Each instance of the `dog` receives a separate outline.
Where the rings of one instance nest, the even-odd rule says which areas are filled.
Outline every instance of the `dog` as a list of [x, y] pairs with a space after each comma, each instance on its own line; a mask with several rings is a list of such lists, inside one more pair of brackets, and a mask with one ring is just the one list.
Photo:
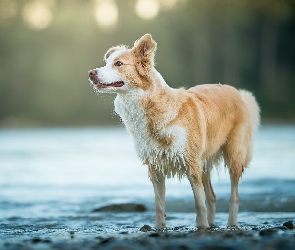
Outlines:
[[228, 226], [236, 226], [239, 206], [238, 183], [241, 176], [251, 159], [252, 137], [260, 122], [260, 109], [252, 93], [245, 90], [239, 90], [228, 85], [216, 84], [208, 84], [200, 85], [187, 89], [182, 88], [176, 89], [169, 87], [161, 75], [154, 67], [154, 57], [157, 45], [150, 34], [146, 34], [135, 42], [133, 48], [129, 49], [123, 45], [112, 47], [106, 52], [104, 59], [106, 63], [104, 67], [93, 69], [88, 72], [90, 82], [97, 93], [117, 93], [114, 103], [116, 113], [120, 116], [128, 132], [132, 135], [137, 155], [144, 165], [148, 167], [149, 177], [153, 185], [155, 196], [156, 228], [166, 227], [165, 216], [165, 179], [175, 177], [181, 178], [186, 176], [191, 184], [195, 201], [197, 227], [202, 229], [214, 225], [216, 206], [216, 197], [211, 184], [210, 175], [212, 168], [219, 165], [222, 160], [229, 171], [231, 182], [231, 189]]

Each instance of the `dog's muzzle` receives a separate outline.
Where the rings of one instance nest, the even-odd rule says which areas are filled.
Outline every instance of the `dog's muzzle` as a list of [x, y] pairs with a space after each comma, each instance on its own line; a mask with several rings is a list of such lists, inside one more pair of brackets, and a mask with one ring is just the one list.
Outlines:
[[98, 90], [99, 89], [111, 87], [119, 87], [117, 88], [124, 86], [124, 82], [122, 81], [118, 81], [110, 83], [101, 83], [98, 79], [97, 75], [97, 71], [95, 70], [91, 70], [88, 72], [89, 78]]

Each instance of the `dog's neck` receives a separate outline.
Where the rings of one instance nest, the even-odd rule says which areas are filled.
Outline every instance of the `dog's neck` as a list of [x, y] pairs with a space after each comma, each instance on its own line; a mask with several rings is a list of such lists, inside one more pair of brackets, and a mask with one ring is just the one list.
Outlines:
[[171, 93], [173, 90], [165, 81], [161, 74], [155, 69], [154, 68], [150, 74], [149, 78], [148, 80], [152, 82], [152, 86], [148, 89], [146, 90], [138, 89], [134, 89], [122, 92], [118, 92], [117, 94], [117, 98], [119, 98], [122, 102], [126, 104], [132, 102], [140, 100], [138, 99], [147, 98], [152, 98], [157, 95], [160, 93], [158, 92], [165, 93]]

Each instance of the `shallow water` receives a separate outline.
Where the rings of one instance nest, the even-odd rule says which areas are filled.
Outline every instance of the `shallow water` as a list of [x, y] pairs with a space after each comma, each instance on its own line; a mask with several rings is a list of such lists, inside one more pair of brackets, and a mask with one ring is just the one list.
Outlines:
[[[133, 147], [132, 140], [123, 128], [56, 128], [54, 129], [40, 129], [0, 130], [0, 238], [22, 234], [34, 235], [34, 231], [42, 234], [42, 230], [48, 234], [52, 228], [52, 234], [68, 234], [68, 230], [92, 230], [96, 234], [98, 229], [113, 231], [115, 225], [129, 225], [130, 228], [147, 224], [154, 225], [154, 202], [152, 185], [147, 177], [147, 169], [137, 159]], [[295, 215], [295, 126], [262, 126], [254, 139], [253, 159], [250, 166], [246, 171], [241, 181], [239, 190], [241, 198], [239, 220], [240, 225], [247, 224], [258, 224], [267, 221], [275, 222], [293, 220]], [[176, 179], [167, 181], [167, 226], [173, 227], [180, 226], [195, 227], [195, 219], [192, 192], [187, 179], [180, 182]], [[226, 225], [230, 187], [228, 174], [221, 168], [213, 172], [213, 185], [217, 198], [217, 211], [216, 224], [221, 225]], [[106, 205], [128, 202], [143, 204], [147, 207], [148, 211], [144, 213], [91, 213], [93, 209]]]

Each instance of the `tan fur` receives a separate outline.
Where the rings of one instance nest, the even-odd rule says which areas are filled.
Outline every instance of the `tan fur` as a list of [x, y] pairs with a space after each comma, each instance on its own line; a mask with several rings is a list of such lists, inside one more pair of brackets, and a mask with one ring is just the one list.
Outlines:
[[[239, 199], [238, 194], [238, 182], [244, 170], [250, 163], [253, 132], [259, 126], [259, 108], [254, 97], [250, 92], [243, 90], [239, 91], [233, 87], [227, 85], [215, 84], [198, 85], [189, 89], [173, 89], [168, 86], [154, 67], [154, 54], [157, 45], [151, 36], [147, 34], [134, 43], [134, 47], [128, 51], [122, 46], [111, 48], [105, 55], [106, 60], [114, 51], [125, 50], [113, 59], [114, 65], [112, 66], [128, 87], [128, 90], [119, 92], [115, 102], [117, 112], [137, 142], [137, 152], [143, 163], [149, 166], [149, 175], [154, 187], [156, 200], [157, 227], [165, 227], [165, 177], [172, 177], [176, 175], [180, 178], [186, 175], [191, 183], [195, 199], [197, 212], [197, 223], [199, 227], [206, 227], [214, 223], [216, 198], [210, 180], [210, 172], [213, 167], [218, 165], [223, 158], [229, 170], [232, 185], [230, 205], [229, 225], [236, 225]], [[206, 217], [205, 194], [207, 199], [208, 211], [208, 221]], [[116, 60], [122, 62], [123, 66], [115, 67]]]
[[120, 50], [124, 50], [128, 48], [124, 45], [118, 45], [120, 46], [115, 46], [110, 48], [106, 53], [104, 57], [105, 62], [109, 56], [116, 51]]
[[237, 181], [250, 161], [251, 152], [252, 128], [250, 125], [250, 115], [240, 94], [235, 88], [225, 85], [218, 84], [196, 86], [188, 90], [178, 89], [179, 94], [177, 98], [167, 95], [167, 91], [157, 93], [154, 98], [148, 98], [143, 101], [143, 108], [146, 112], [146, 116], [149, 124], [147, 128], [149, 135], [157, 142], [160, 147], [169, 147], [173, 141], [173, 137], [163, 137], [157, 133], [166, 125], [159, 122], [166, 114], [166, 110], [172, 107], [176, 108], [175, 103], [178, 103], [178, 114], [167, 126], [178, 125], [185, 128], [187, 132], [187, 137], [186, 162], [188, 170], [191, 172], [197, 183], [201, 183], [202, 173], [202, 167], [201, 163], [216, 155], [219, 157], [224, 156], [226, 163], [230, 170], [234, 175]]

